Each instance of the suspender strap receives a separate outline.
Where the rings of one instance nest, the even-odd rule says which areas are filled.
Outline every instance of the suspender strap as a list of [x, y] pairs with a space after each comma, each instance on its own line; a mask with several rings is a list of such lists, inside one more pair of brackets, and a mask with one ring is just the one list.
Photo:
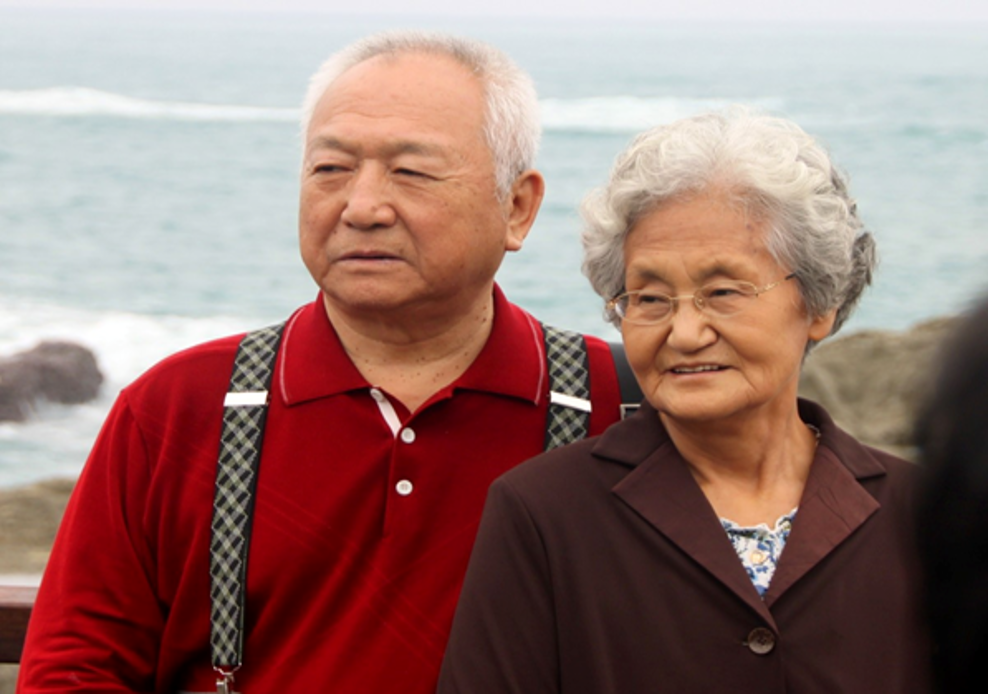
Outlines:
[[609, 345], [619, 382], [621, 400], [620, 411], [622, 420], [638, 410], [644, 397], [636, 378], [628, 363], [623, 343], [610, 341]]
[[210, 544], [211, 648], [213, 668], [219, 672], [218, 691], [226, 691], [243, 659], [244, 610], [247, 562], [255, 488], [268, 401], [268, 392], [284, 323], [248, 333], [241, 342], [236, 356], [228, 394], [226, 398], [216, 480]]
[[590, 375], [586, 344], [582, 335], [543, 324], [544, 338], [549, 376], [550, 395], [544, 449], [548, 450], [584, 438], [588, 435], [591, 409], [590, 394]]
[[[210, 543], [211, 650], [213, 667], [218, 673], [217, 692], [231, 692], [233, 675], [243, 662], [243, 649], [247, 563], [256, 484], [268, 402], [268, 393], [283, 329], [283, 323], [246, 334], [238, 347], [225, 406], [216, 481]], [[550, 390], [545, 443], [546, 450], [578, 440], [588, 435], [591, 407], [589, 361], [583, 335], [543, 325]]]

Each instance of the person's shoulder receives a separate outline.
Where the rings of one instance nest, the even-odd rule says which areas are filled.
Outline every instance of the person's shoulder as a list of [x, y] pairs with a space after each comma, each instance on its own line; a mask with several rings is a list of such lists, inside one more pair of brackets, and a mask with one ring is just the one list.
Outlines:
[[183, 349], [164, 358], [149, 368], [129, 385], [125, 390], [132, 394], [142, 394], [146, 392], [170, 388], [182, 384], [201, 387], [218, 380], [228, 383], [236, 351], [245, 333], [241, 333], [215, 339]]
[[845, 441], [838, 449], [840, 460], [854, 475], [860, 485], [879, 502], [883, 508], [897, 516], [908, 515], [915, 502], [915, 496], [921, 481], [921, 469], [918, 464], [885, 450], [861, 442], [844, 432]]
[[599, 437], [588, 437], [567, 445], [561, 446], [541, 453], [533, 457], [504, 473], [502, 477], [519, 484], [543, 479], [555, 480], [557, 476], [571, 470], [576, 466], [585, 466], [594, 463], [593, 448]]
[[600, 440], [600, 436], [594, 436], [544, 452], [507, 471], [494, 484], [533, 504], [545, 507], [572, 504], [578, 499], [600, 492], [608, 492], [629, 472], [629, 468], [594, 454], [594, 449]]
[[[196, 383], [202, 386], [212, 383], [221, 383], [225, 389], [232, 374], [232, 369], [239, 345], [248, 332], [247, 331], [212, 339], [186, 348], [165, 357], [149, 368], [129, 385], [126, 390], [134, 392], [167, 384], [189, 382]], [[283, 330], [287, 333], [291, 324], [297, 324], [299, 318], [312, 312], [316, 304], [308, 304], [297, 309], [286, 322], [255, 327], [251, 332], [258, 331]]]
[[877, 460], [888, 470], [897, 474], [904, 474], [911, 475], [915, 474], [919, 467], [917, 463], [890, 451], [865, 444], [861, 444], [863, 449], [865, 450]]
[[[588, 334], [582, 334], [587, 347], [588, 352], [606, 357], [606, 359], [613, 363], [614, 356], [611, 343], [599, 337]], [[623, 355], [623, 351], [619, 354]]]
[[824, 407], [813, 401], [800, 398], [798, 405], [801, 419], [816, 430], [820, 437], [820, 445], [829, 448], [845, 466], [859, 479], [884, 476], [888, 474], [912, 476], [915, 472], [916, 464], [888, 451], [864, 443], [836, 423]]
[[885, 470], [885, 474], [893, 484], [901, 485], [911, 488], [916, 484], [922, 472], [920, 467], [917, 463], [880, 448], [861, 444], [862, 448], [877, 461]]

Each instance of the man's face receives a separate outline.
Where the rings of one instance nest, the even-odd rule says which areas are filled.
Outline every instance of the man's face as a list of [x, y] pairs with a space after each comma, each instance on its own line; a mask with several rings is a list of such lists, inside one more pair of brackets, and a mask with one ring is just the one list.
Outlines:
[[481, 84], [467, 69], [447, 57], [414, 53], [397, 57], [379, 56], [348, 69], [317, 103], [306, 137], [300, 196], [300, 242], [302, 258], [332, 309], [353, 315], [389, 317], [461, 314], [491, 292], [492, 280], [506, 250], [517, 250], [521, 241], [509, 227], [510, 202], [502, 202], [497, 195], [492, 155], [483, 136], [484, 96]]

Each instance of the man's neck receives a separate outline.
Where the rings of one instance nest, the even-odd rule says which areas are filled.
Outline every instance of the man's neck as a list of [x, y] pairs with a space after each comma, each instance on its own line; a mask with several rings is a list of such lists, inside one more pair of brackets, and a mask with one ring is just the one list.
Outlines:
[[470, 366], [482, 350], [492, 330], [494, 314], [493, 293], [488, 294], [455, 316], [426, 316], [405, 314], [393, 320], [374, 316], [370, 318], [340, 310], [324, 299], [326, 311], [348, 356], [365, 379], [399, 400], [412, 413], [434, 394], [460, 377]]

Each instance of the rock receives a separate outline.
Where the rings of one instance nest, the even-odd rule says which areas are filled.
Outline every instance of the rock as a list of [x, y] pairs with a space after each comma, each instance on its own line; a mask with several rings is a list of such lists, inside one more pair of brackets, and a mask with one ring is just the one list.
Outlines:
[[799, 394], [825, 406], [839, 425], [864, 443], [912, 458], [912, 429], [919, 405], [937, 373], [937, 356], [940, 345], [957, 323], [956, 318], [940, 318], [920, 324], [904, 332], [867, 330], [821, 343], [807, 358], [800, 381]]
[[49, 552], [69, 497], [74, 486], [74, 479], [51, 479], [20, 487], [0, 490], [0, 574], [25, 574], [40, 573], [46, 564]]
[[103, 378], [94, 355], [89, 349], [75, 343], [58, 341], [45, 341], [31, 349], [0, 360], [0, 421], [24, 421], [32, 412], [39, 401], [47, 401], [64, 404], [80, 404], [94, 399], [98, 394]]

